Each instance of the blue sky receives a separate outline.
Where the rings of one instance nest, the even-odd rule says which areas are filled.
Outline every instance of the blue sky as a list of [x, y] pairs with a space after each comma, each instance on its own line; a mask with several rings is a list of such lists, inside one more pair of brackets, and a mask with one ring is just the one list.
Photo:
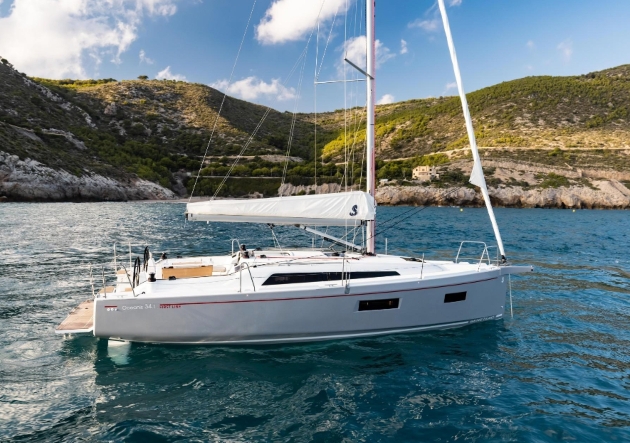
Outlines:
[[[30, 75], [54, 78], [101, 78], [132, 79], [143, 74], [153, 78], [178, 78], [226, 89], [234, 61], [254, 0], [0, 0], [0, 54], [14, 64], [17, 69]], [[471, 91], [504, 81], [532, 75], [575, 75], [630, 63], [630, 0], [446, 0], [451, 26], [466, 90]], [[360, 65], [362, 42], [358, 35], [364, 32], [361, 17], [363, 3], [349, 0], [257, 0], [229, 91], [232, 95], [281, 110], [314, 111], [315, 43], [309, 43], [300, 90], [299, 81], [302, 64], [298, 63], [296, 73], [283, 85], [291, 69], [307, 46], [308, 37], [321, 7], [319, 55], [321, 61], [327, 38], [331, 37], [321, 69], [319, 80], [343, 79], [341, 59], [344, 53]], [[438, 10], [433, 0], [397, 1], [378, 1], [376, 27], [380, 60], [377, 77], [377, 99], [384, 102], [455, 94], [454, 78]], [[345, 96], [341, 84], [317, 86], [317, 110], [323, 111], [341, 108], [346, 104], [364, 105], [364, 83], [347, 84]], [[355, 77], [350, 67], [346, 76]]]

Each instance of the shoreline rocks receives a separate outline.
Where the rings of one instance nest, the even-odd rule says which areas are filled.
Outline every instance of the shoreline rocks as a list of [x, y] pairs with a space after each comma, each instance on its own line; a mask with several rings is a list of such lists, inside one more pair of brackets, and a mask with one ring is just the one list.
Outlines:
[[[141, 179], [118, 180], [89, 172], [81, 176], [74, 175], [64, 170], [55, 170], [31, 159], [20, 160], [18, 156], [0, 151], [0, 202], [18, 201], [25, 202], [161, 200], [173, 200], [179, 197], [175, 193], [157, 184]], [[505, 207], [597, 209], [630, 209], [630, 190], [622, 183], [613, 179], [592, 181], [592, 187], [575, 185], [570, 187], [550, 188], [508, 186], [490, 187], [489, 193], [494, 206]], [[433, 187], [395, 185], [377, 187], [376, 198], [378, 205], [467, 206], [484, 206], [481, 194], [476, 188], [468, 187], [437, 188]], [[300, 186], [285, 184], [278, 190], [278, 195], [297, 195], [341, 192], [342, 187], [334, 182], [320, 185]], [[252, 198], [262, 197], [253, 192]]]
[[[489, 193], [493, 206], [504, 207], [600, 209], [630, 209], [630, 190], [621, 183], [615, 180], [592, 181], [595, 189], [583, 186], [575, 186], [555, 188], [530, 188], [524, 189], [518, 186], [510, 187], [489, 188]], [[462, 187], [448, 188], [438, 188], [415, 186], [384, 186], [378, 188], [376, 192], [377, 203], [381, 205], [464, 206], [484, 206], [482, 194], [475, 188]]]
[[[489, 187], [489, 193], [493, 206], [503, 207], [599, 209], [630, 209], [630, 190], [622, 182], [612, 180], [592, 180], [593, 187], [581, 186], [575, 186], [555, 188], [543, 188], [533, 187], [525, 188], [518, 186], [500, 186], [496, 188]], [[475, 207], [484, 206], [483, 198], [477, 188], [467, 187], [456, 187], [442, 188], [418, 186], [381, 186], [377, 188], [375, 196], [378, 204], [391, 206], [402, 205], [443, 206], [470, 206]], [[318, 194], [340, 192], [343, 188], [338, 184], [328, 184], [304, 186], [296, 186], [289, 184], [284, 184], [279, 190], [278, 195]]]
[[54, 170], [34, 160], [28, 159], [22, 160], [17, 156], [0, 151], [0, 201], [43, 202], [74, 201], [116, 201], [139, 200], [170, 200], [176, 197], [173, 192], [157, 184], [138, 178], [134, 180], [121, 181], [93, 173], [87, 172], [80, 177], [63, 170]]

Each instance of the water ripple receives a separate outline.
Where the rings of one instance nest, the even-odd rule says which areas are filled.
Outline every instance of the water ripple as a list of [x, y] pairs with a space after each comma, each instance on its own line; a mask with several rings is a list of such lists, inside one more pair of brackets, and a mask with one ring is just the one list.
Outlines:
[[[132, 344], [126, 348], [108, 348], [108, 342], [88, 337], [62, 339], [52, 332], [73, 306], [90, 296], [89, 263], [99, 279], [102, 265], [111, 282], [114, 241], [121, 261], [128, 259], [128, 244], [138, 256], [147, 244], [157, 253], [189, 255], [231, 250], [231, 237], [253, 246], [272, 245], [269, 229], [260, 226], [184, 223], [183, 204], [120, 203], [80, 204], [2, 204], [0, 214], [0, 359], [0, 441], [281, 441], [294, 442], [323, 441], [382, 442], [459, 441], [475, 442], [630, 441], [630, 310], [630, 258], [620, 246], [629, 244], [630, 225], [627, 211], [496, 210], [510, 260], [535, 265], [536, 274], [512, 278], [515, 317], [456, 330], [304, 345], [247, 347], [167, 346]], [[430, 208], [378, 238], [378, 249], [383, 249], [386, 235], [390, 252], [452, 260], [461, 240], [487, 240], [493, 236], [484, 209]], [[278, 226], [277, 234], [283, 244], [311, 244], [311, 236]], [[392, 217], [406, 208], [378, 208], [384, 220]]]

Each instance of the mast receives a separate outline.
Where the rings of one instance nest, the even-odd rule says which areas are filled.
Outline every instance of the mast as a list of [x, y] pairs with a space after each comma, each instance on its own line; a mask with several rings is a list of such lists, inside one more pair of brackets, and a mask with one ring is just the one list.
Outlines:
[[[367, 192], [375, 199], [375, 138], [374, 134], [375, 114], [375, 30], [375, 0], [366, 0], [366, 16], [367, 74], [366, 82], [367, 88], [367, 98], [366, 153], [367, 159], [366, 164]], [[375, 228], [376, 220], [367, 220], [367, 253], [371, 254], [375, 253]]]
[[474, 161], [472, 172], [469, 182], [479, 187], [482, 193], [484, 200], [497, 242], [502, 260], [505, 261], [505, 252], [502, 240], [492, 207], [486, 184], [476, 143], [475, 135], [460, 72], [454, 45], [444, 4], [444, 0], [438, 0], [439, 7], [442, 18], [450, 53], [463, 111], [471, 150]]

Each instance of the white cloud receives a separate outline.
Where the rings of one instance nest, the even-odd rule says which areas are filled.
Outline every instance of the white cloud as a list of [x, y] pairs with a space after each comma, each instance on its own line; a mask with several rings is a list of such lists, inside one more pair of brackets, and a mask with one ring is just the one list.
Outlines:
[[455, 82], [450, 82], [446, 84], [445, 87], [443, 94], [449, 93], [448, 92], [452, 89], [457, 89], [457, 83]]
[[532, 40], [528, 40], [526, 44], [526, 47], [531, 50], [535, 49], [535, 44]]
[[525, 64], [525, 69], [528, 71], [532, 71], [534, 70], [534, 66], [532, 65], [528, 65], [530, 64], [526, 65]]
[[[430, 33], [435, 32], [441, 29], [442, 23], [441, 15], [437, 6], [437, 2], [434, 2], [432, 6], [427, 9], [424, 13], [424, 18], [419, 18], [408, 24], [408, 28], [419, 28], [425, 31]], [[450, 0], [447, 4], [451, 7], [456, 7], [461, 5], [463, 0]]]
[[293, 100], [296, 96], [296, 92], [294, 88], [288, 88], [281, 84], [280, 79], [272, 79], [270, 84], [254, 76], [253, 75], [244, 79], [234, 82], [228, 87], [228, 80], [221, 80], [209, 85], [212, 87], [224, 91], [229, 94], [236, 96], [248, 101], [255, 100], [262, 96], [266, 96], [279, 101]]
[[[344, 57], [363, 69], [366, 69], [366, 36], [357, 36], [346, 41], [343, 46], [343, 55], [338, 65], [339, 70], [343, 71]], [[384, 46], [380, 40], [375, 40], [376, 62], [376, 68], [379, 68], [383, 63], [396, 56], [390, 49]]]
[[338, 13], [343, 15], [353, 1], [341, 0], [313, 1], [295, 0], [275, 0], [268, 9], [256, 28], [256, 37], [259, 42], [265, 44], [278, 44], [302, 39], [317, 24], [318, 16], [321, 24], [332, 18]]
[[171, 68], [172, 67], [168, 66], [166, 68], [159, 72], [158, 73], [155, 78], [159, 80], [172, 80], [185, 81], [186, 77], [183, 75], [178, 74], [174, 74], [171, 72]]
[[120, 55], [129, 49], [130, 45], [137, 38], [138, 30], [143, 18], [147, 16], [169, 16], [176, 13], [176, 0], [13, 0], [7, 16], [0, 18], [0, 53], [21, 70], [30, 75], [55, 78], [73, 77], [84, 78], [88, 76], [88, 64], [96, 68], [106, 56], [114, 63], [121, 63]]
[[150, 65], [154, 64], [154, 60], [153, 60], [146, 56], [145, 50], [141, 49], [139, 55], [140, 64], [141, 63], [145, 63]]
[[405, 54], [408, 52], [407, 43], [404, 39], [401, 39], [401, 45], [400, 54]]
[[565, 62], [569, 62], [571, 59], [573, 52], [573, 43], [571, 39], [568, 39], [558, 44], [557, 48], [561, 53], [562, 57]]
[[408, 28], [420, 28], [427, 32], [434, 32], [438, 30], [440, 25], [440, 21], [439, 18], [434, 18], [429, 20], [417, 19], [413, 22], [408, 24]]
[[395, 99], [395, 98], [393, 95], [389, 94], [384, 94], [377, 102], [377, 104], [381, 105], [385, 104], [389, 104], [394, 103]]

